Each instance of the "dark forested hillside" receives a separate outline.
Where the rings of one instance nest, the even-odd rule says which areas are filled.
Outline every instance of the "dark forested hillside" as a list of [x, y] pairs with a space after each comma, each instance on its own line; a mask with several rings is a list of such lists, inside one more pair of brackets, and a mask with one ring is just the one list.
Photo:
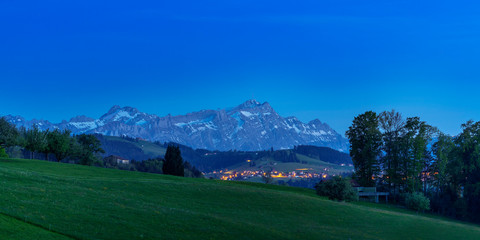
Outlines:
[[305, 145], [299, 145], [301, 146], [296, 146], [294, 150], [296, 151], [296, 153], [305, 155], [312, 158], [319, 159], [326, 162], [338, 164], [352, 164], [352, 162], [351, 158], [348, 154], [340, 152], [330, 148], [326, 147], [321, 147]]
[[101, 141], [102, 147], [105, 151], [105, 156], [114, 155], [121, 156], [127, 158], [131, 160], [146, 160], [152, 158], [159, 157], [160, 151], [158, 155], [156, 154], [147, 154], [142, 148], [142, 144], [137, 140], [132, 138], [118, 137], [111, 137], [105, 136], [98, 134], [94, 135]]
[[[211, 151], [203, 149], [193, 149], [184, 145], [172, 143], [179, 146], [183, 159], [189, 162], [194, 166], [203, 171], [209, 171], [217, 169], [228, 168], [235, 165], [244, 163], [248, 160], [255, 161], [261, 159], [266, 159], [277, 162], [301, 162], [297, 155], [300, 154], [329, 163], [340, 164], [351, 164], [351, 160], [348, 154], [343, 153], [327, 147], [305, 146], [297, 146], [293, 149], [260, 151], [238, 151], [234, 150], [228, 151]], [[102, 143], [102, 146], [106, 151], [105, 155], [117, 155], [129, 159], [133, 159], [139, 161], [161, 157], [165, 154], [165, 150], [169, 143], [150, 142], [138, 139], [127, 137], [117, 137], [96, 135]]]

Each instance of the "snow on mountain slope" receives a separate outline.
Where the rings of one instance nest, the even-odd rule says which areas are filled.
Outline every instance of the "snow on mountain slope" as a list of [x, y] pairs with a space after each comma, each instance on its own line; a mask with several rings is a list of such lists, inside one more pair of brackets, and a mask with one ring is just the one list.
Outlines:
[[83, 116], [74, 117], [70, 120], [55, 124], [42, 120], [35, 120], [27, 121], [19, 116], [5, 116], [7, 120], [18, 126], [29, 128], [36, 124], [41, 130], [58, 128], [71, 130], [74, 134], [85, 133], [97, 133], [114, 136], [127, 135], [133, 137], [138, 137], [152, 141], [167, 142], [171, 141], [193, 147], [214, 150], [263, 150], [272, 148], [277, 149], [291, 148], [295, 145], [306, 145], [325, 146], [344, 152], [348, 151], [348, 141], [324, 123], [317, 119], [307, 123], [303, 123], [295, 117], [284, 118], [277, 114], [271, 106], [266, 102], [262, 104], [254, 100], [249, 100], [236, 107], [222, 110], [204, 110], [184, 115], [159, 117], [159, 116], [141, 112], [135, 108], [114, 106], [105, 114], [98, 119], [94, 119]]

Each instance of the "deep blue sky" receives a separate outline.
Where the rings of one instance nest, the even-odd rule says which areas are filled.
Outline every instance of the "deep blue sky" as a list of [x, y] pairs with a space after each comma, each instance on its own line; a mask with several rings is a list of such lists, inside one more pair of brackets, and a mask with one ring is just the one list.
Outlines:
[[137, 107], [141, 111], [162, 115], [176, 115], [204, 109], [214, 109], [235, 106], [253, 97], [261, 102], [267, 101], [283, 116], [293, 115], [306, 122], [318, 118], [343, 134], [355, 116], [367, 110], [381, 111], [395, 109], [407, 116], [418, 116], [447, 133], [454, 134], [460, 132], [460, 125], [469, 119], [480, 120], [480, 103], [478, 95], [480, 84], [480, 4], [475, 1], [357, 1], [328, 0], [298, 1], [224, 1], [114, 1], [27, 1], [1, 0], [0, 8], [0, 115], [12, 114], [32, 118], [41, 118], [56, 122], [81, 114], [97, 118], [114, 105]]

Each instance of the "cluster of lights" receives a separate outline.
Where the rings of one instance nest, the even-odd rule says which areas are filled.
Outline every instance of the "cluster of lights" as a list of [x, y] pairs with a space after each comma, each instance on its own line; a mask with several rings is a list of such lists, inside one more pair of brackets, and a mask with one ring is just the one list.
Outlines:
[[[245, 180], [250, 178], [267, 176], [267, 172], [263, 170], [251, 170], [235, 171], [226, 169], [222, 170], [214, 171], [209, 173], [205, 173], [206, 176], [210, 175], [215, 178], [218, 178], [222, 180]], [[270, 172], [270, 178], [302, 178], [306, 179], [311, 178], [321, 178], [325, 179], [329, 177], [328, 173], [329, 169], [325, 167], [319, 172], [314, 172], [314, 169], [310, 168], [305, 168], [295, 169], [295, 171], [287, 172], [283, 172], [275, 170]], [[246, 160], [246, 162], [250, 164], [250, 167], [252, 167], [253, 160]], [[335, 174], [331, 175], [335, 177]]]
[[[268, 174], [262, 170], [251, 171], [253, 170], [235, 171], [228, 170], [224, 170], [214, 171], [209, 174], [220, 175], [221, 180], [245, 179], [256, 177], [260, 177], [265, 176]], [[328, 177], [327, 173], [322, 173], [310, 172], [309, 173], [310, 169], [296, 169], [297, 171], [286, 172], [274, 171], [269, 172], [272, 178], [324, 178], [324, 179]], [[308, 172], [305, 170], [309, 170]]]

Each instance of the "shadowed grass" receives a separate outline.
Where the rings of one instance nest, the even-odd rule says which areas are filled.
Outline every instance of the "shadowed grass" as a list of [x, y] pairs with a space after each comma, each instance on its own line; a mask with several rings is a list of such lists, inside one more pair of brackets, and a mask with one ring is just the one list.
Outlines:
[[56, 240], [71, 239], [69, 237], [43, 229], [39, 227], [11, 217], [0, 214], [0, 239], [20, 240], [29, 239], [36, 239], [40, 240], [45, 239], [52, 239]]

